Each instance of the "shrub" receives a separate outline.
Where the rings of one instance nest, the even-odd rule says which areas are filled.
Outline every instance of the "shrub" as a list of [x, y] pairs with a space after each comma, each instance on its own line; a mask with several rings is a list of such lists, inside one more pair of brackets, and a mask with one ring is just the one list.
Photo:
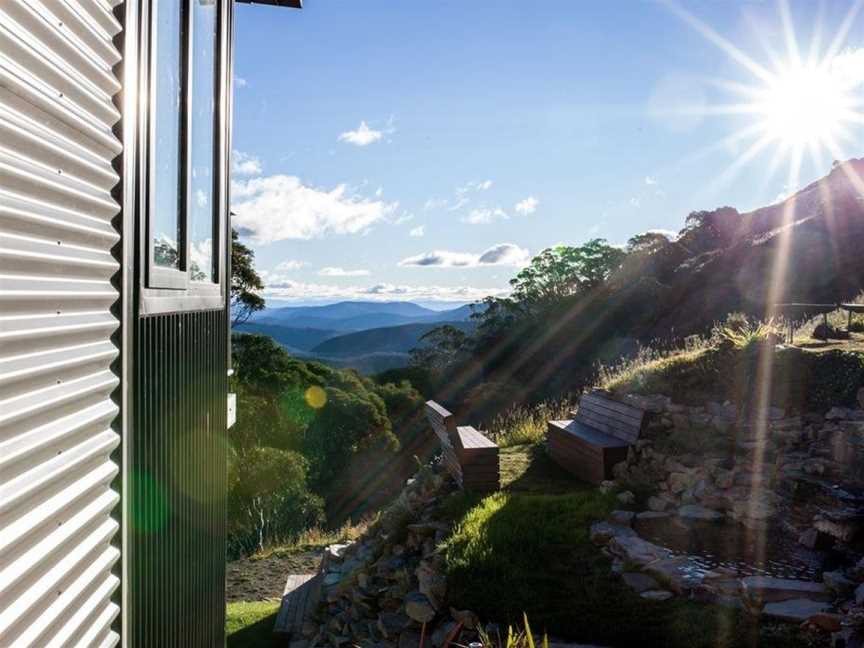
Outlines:
[[323, 522], [323, 500], [308, 490], [306, 482], [307, 461], [298, 453], [266, 447], [250, 448], [237, 454], [230, 465], [229, 524], [228, 553], [233, 557], [260, 551], [270, 544], [285, 542], [298, 536], [302, 531]]

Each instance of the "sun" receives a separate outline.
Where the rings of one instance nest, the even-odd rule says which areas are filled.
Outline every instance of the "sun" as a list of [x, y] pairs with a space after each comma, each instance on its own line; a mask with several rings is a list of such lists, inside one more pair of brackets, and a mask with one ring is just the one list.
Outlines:
[[771, 80], [767, 81], [752, 106], [764, 135], [787, 146], [828, 147], [843, 137], [846, 124], [854, 119], [855, 97], [845, 78], [827, 63], [807, 64], [798, 63], [781, 69]]

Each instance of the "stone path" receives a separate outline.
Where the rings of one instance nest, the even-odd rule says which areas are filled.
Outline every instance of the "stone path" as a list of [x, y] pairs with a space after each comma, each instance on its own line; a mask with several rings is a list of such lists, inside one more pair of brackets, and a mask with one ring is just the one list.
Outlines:
[[297, 574], [288, 576], [274, 628], [274, 634], [288, 640], [302, 638], [302, 627], [308, 612], [314, 609], [318, 602], [320, 591], [321, 578], [320, 574]]

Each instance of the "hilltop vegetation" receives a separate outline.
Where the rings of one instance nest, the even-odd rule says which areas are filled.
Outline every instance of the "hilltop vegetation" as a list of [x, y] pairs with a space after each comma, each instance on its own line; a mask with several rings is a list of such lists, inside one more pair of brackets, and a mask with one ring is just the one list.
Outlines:
[[[708, 335], [713, 325], [734, 311], [759, 320], [778, 302], [832, 303], [853, 298], [864, 284], [864, 267], [858, 251], [864, 244], [864, 203], [852, 178], [864, 175], [864, 159], [836, 164], [828, 175], [778, 204], [743, 214], [730, 207], [691, 213], [676, 239], [652, 231], [632, 237], [623, 250], [599, 238], [577, 247], [561, 246], [545, 250], [511, 281], [511, 296], [486, 299], [486, 309], [476, 315], [477, 331], [469, 335], [444, 328], [428, 334], [434, 344], [416, 353], [410, 371], [388, 373], [388, 379], [404, 375], [428, 387], [430, 394], [464, 416], [483, 421], [514, 403], [535, 403], [552, 397], [574, 393], [595, 381], [597, 364], [613, 364], [638, 354], [640, 348], [666, 349], [680, 345], [690, 335]], [[677, 360], [665, 360], [671, 371]]]

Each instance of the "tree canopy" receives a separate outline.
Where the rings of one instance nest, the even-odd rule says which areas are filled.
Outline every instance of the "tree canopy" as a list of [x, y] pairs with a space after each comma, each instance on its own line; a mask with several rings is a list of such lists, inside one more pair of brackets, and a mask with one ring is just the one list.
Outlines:
[[248, 320], [254, 312], [262, 310], [265, 306], [265, 300], [257, 293], [265, 287], [262, 280], [254, 267], [254, 251], [239, 241], [238, 231], [232, 227], [231, 236], [231, 284], [230, 291], [232, 322], [232, 326], [236, 326]]

